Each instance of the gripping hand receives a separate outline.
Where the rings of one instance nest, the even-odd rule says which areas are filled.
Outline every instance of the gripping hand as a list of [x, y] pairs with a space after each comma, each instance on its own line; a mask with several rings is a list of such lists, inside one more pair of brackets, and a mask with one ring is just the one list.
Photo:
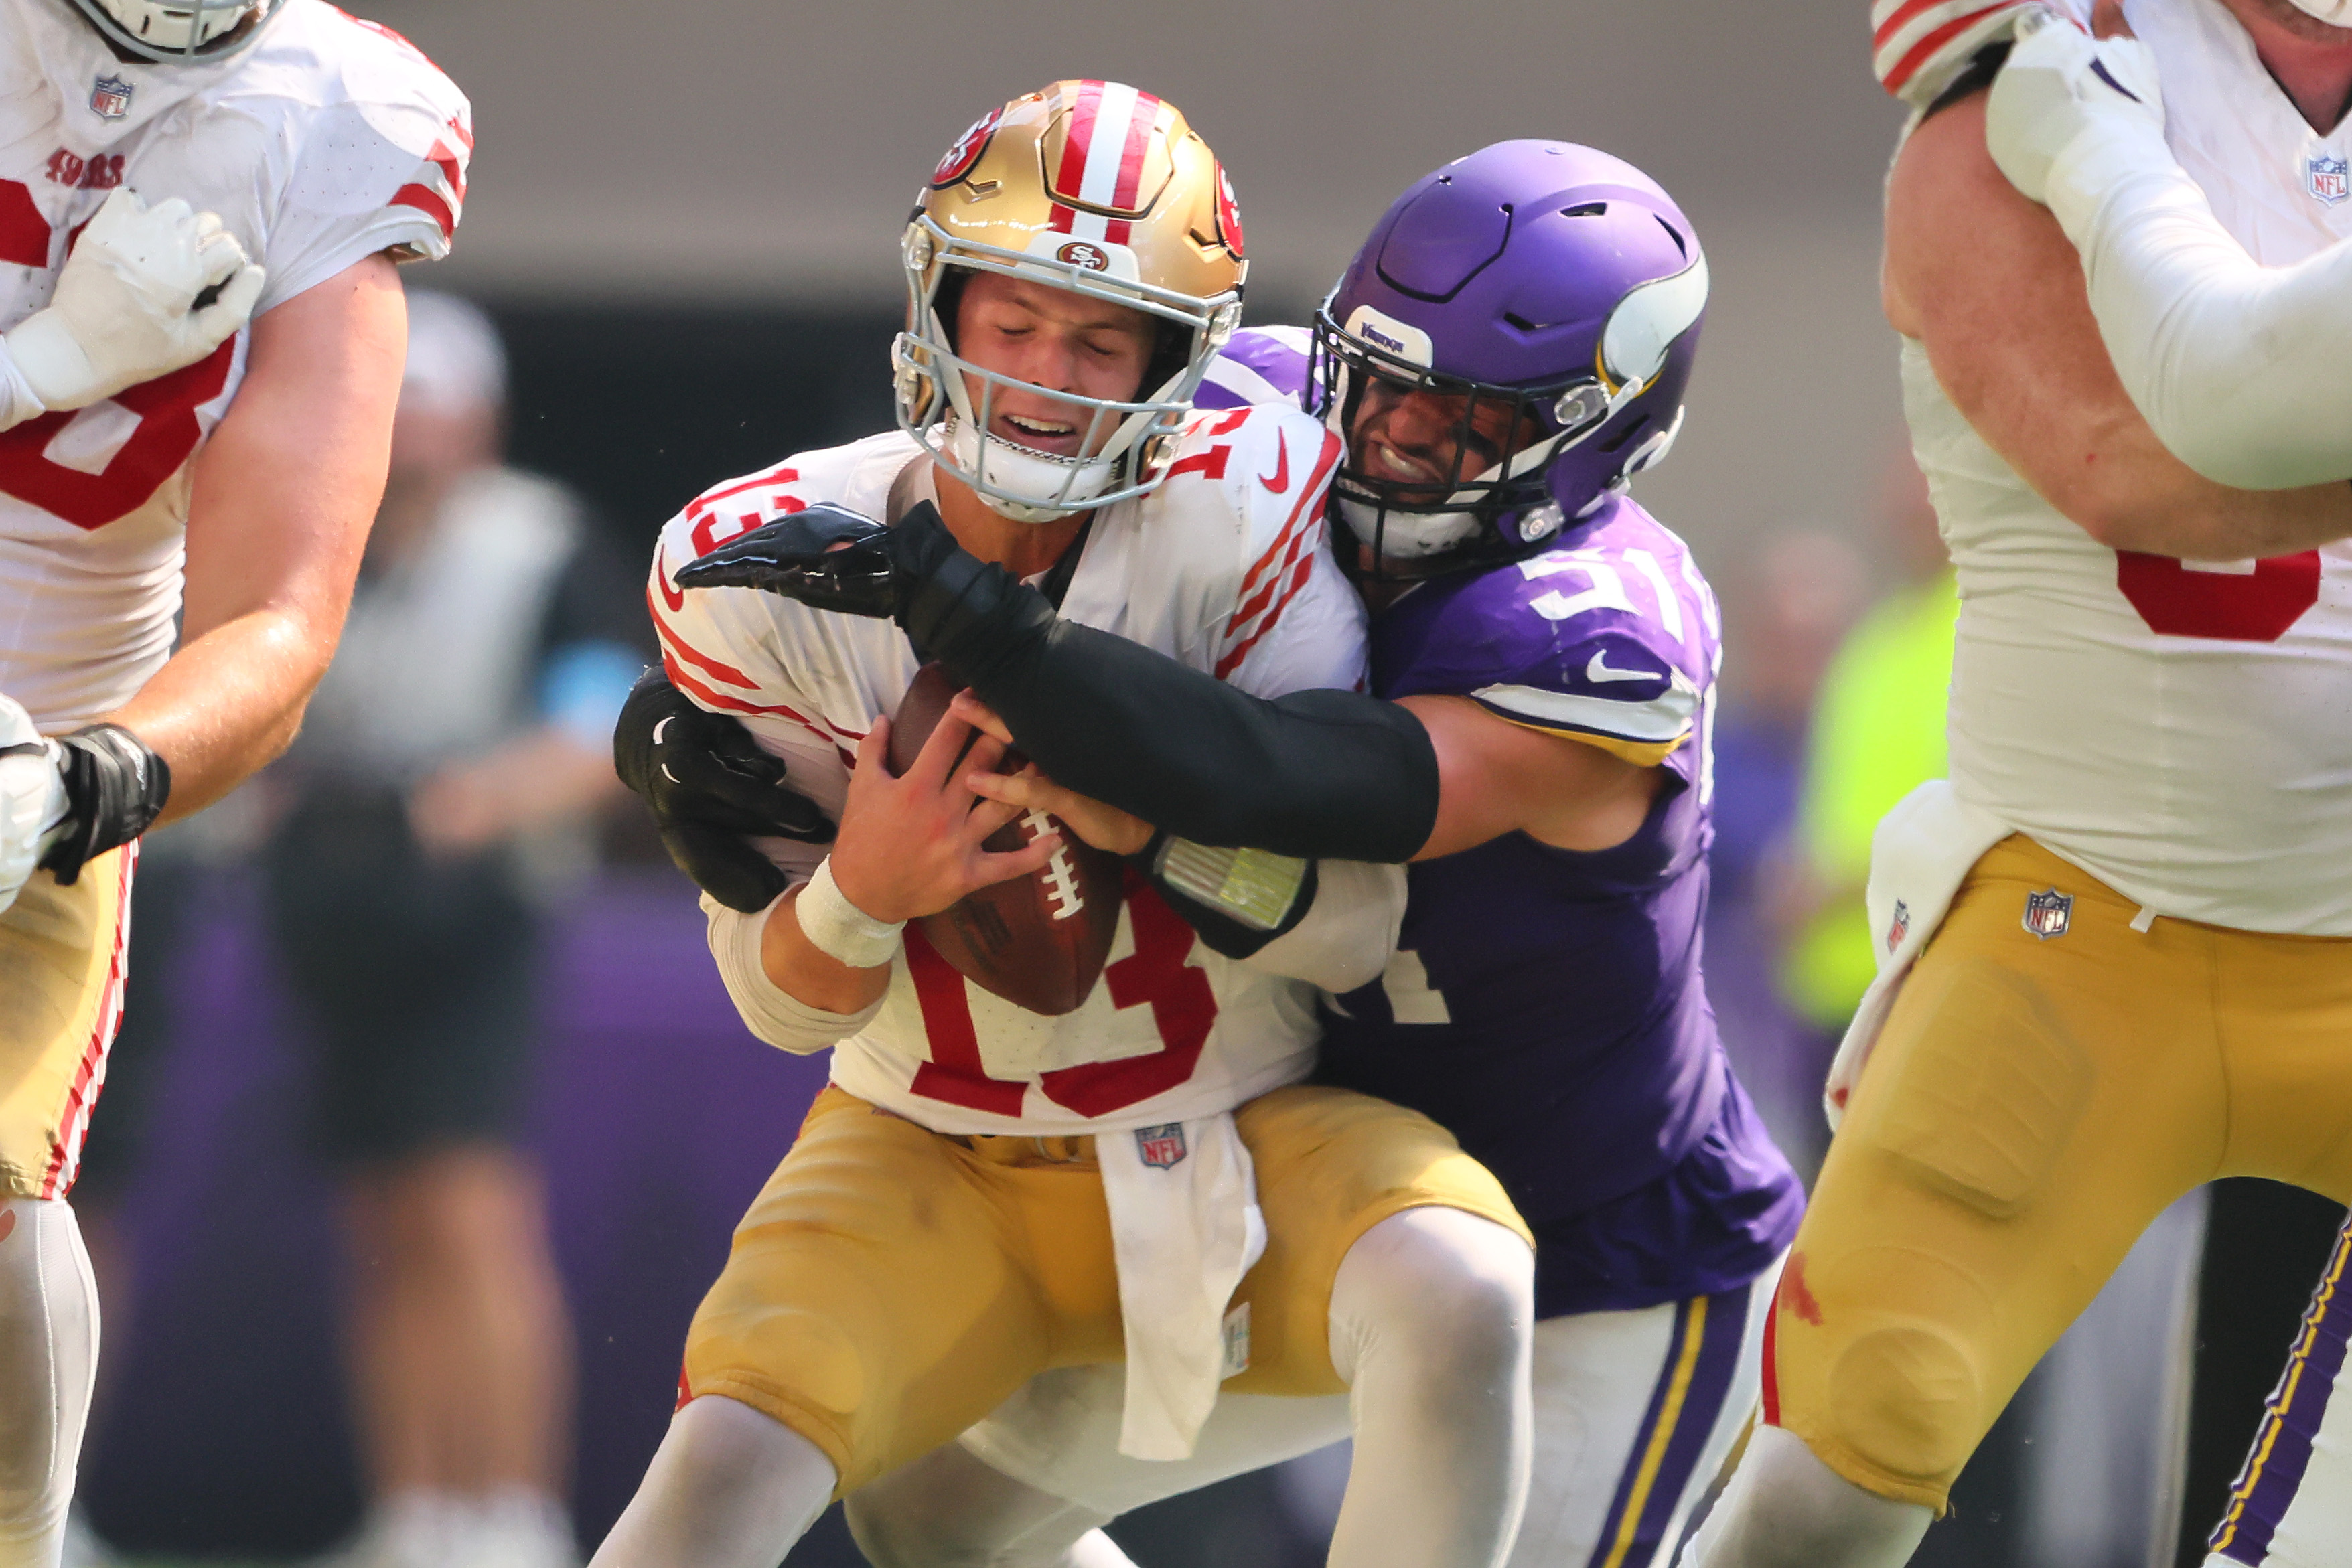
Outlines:
[[51, 411], [77, 410], [205, 358], [247, 324], [266, 278], [215, 214], [194, 212], [176, 197], [151, 208], [127, 186], [114, 191], [89, 223], [59, 275], [52, 303], [5, 333], [7, 353], [42, 403]]
[[2132, 37], [2094, 38], [2066, 20], [2037, 9], [2019, 24], [2019, 38], [1995, 81], [1987, 104], [1987, 145], [1994, 162], [2019, 192], [2036, 203], [2051, 204], [2053, 172], [2067, 153], [2095, 145], [2136, 145], [2167, 160], [2160, 80], [2148, 46]]
[[647, 803], [672, 861], [704, 891], [732, 909], [751, 914], [764, 908], [788, 885], [788, 879], [750, 839], [762, 835], [824, 844], [834, 838], [835, 828], [814, 803], [788, 788], [784, 761], [763, 751], [741, 724], [696, 706], [657, 671], [648, 671], [632, 689], [614, 734], [615, 771], [624, 783]]

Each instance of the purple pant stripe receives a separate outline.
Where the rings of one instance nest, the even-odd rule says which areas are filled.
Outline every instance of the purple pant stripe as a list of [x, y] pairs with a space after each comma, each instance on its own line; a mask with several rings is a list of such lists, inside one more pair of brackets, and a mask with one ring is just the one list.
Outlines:
[[2284, 1375], [2266, 1403], [2266, 1413], [2245, 1464], [2232, 1488], [2230, 1506], [2209, 1542], [2210, 1550], [2251, 1568], [2261, 1567], [2276, 1530], [2305, 1479], [2316, 1437], [2347, 1357], [2347, 1335], [2352, 1335], [2352, 1303], [2344, 1299], [2348, 1265], [2352, 1265], [2352, 1220], [2347, 1220], [2336, 1241], [2297, 1337]]
[[[1718, 1419], [1737, 1372], [1753, 1285], [1709, 1297], [1704, 1315], [1694, 1312], [1692, 1301], [1678, 1304], [1674, 1331], [1664, 1364], [1621, 1477], [1589, 1568], [1652, 1568], [1660, 1550], [1673, 1545], [1663, 1539]], [[1694, 1332], [1699, 1335], [1690, 1376], [1655, 1467], [1643, 1477], [1675, 1378]], [[1628, 1510], [1640, 1507], [1635, 1531], [1622, 1556], [1617, 1547]]]

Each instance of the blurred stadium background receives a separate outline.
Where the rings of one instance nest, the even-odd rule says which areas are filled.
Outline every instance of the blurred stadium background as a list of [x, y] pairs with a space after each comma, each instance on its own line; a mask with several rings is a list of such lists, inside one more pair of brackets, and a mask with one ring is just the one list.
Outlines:
[[[1494, 0], [1442, 7], [1370, 0], [1054, 5], [899, 0], [827, 5], [719, 0], [649, 8], [610, 0], [360, 0], [359, 10], [415, 41], [473, 96], [479, 142], [457, 258], [409, 279], [467, 295], [492, 313], [512, 356], [512, 460], [571, 486], [633, 563], [666, 517], [709, 483], [889, 423], [885, 352], [902, 305], [895, 245], [908, 198], [942, 148], [986, 107], [1058, 77], [1106, 75], [1177, 101], [1232, 171], [1248, 228], [1252, 321], [1301, 321], [1385, 203], [1426, 169], [1496, 139], [1547, 135], [1595, 143], [1643, 165], [1679, 197], [1708, 249], [1716, 287], [1684, 441], [1642, 497], [1696, 545], [1729, 610], [1717, 915], [1709, 937], [1714, 994], [1748, 1076], [1797, 1155], [1811, 1148], [1823, 1026], [1784, 1005], [1775, 977], [1790, 934], [1825, 896], [1802, 865], [1801, 756], [1814, 685], [1844, 632], [1911, 570], [1896, 539], [1918, 514], [1902, 482], [1893, 342], [1876, 310], [1877, 193], [1900, 117], [1870, 82], [1861, 5], [1645, 5], [1628, 0]], [[362, 1506], [338, 1356], [332, 1191], [301, 1137], [302, 1030], [260, 936], [252, 874], [230, 860], [206, 868], [188, 905], [201, 915], [168, 952], [169, 1049], [137, 1066], [151, 1111], [123, 1203], [136, 1283], [93, 1437], [83, 1493], [93, 1521], [131, 1557], [292, 1561], [330, 1549]], [[784, 1146], [824, 1069], [751, 1041], [711, 976], [690, 892], [625, 816], [609, 827], [604, 869], [564, 902], [541, 959], [544, 1010], [529, 1115], [578, 1349], [572, 1506], [582, 1542], [593, 1545], [625, 1500], [667, 1416], [682, 1331], [739, 1211]], [[1313, 1563], [1329, 1464], [1244, 1481], [1138, 1516], [1119, 1531], [1145, 1568]], [[1921, 1563], [2023, 1567], [2036, 1435], [2021, 1417], [1990, 1444]], [[2209, 1521], [2252, 1416], [2189, 1462], [2190, 1516]], [[835, 1524], [794, 1553], [804, 1568], [858, 1561]], [[2284, 1346], [2312, 1265], [2293, 1260], [2278, 1268]], [[2275, 1370], [2272, 1359], [2237, 1373], [2238, 1411]]]

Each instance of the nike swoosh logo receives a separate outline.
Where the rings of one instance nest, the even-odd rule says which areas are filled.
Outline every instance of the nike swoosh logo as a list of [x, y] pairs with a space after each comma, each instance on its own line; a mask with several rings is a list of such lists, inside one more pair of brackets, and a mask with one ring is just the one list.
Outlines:
[[1589, 682], [1601, 683], [1636, 680], [1661, 680], [1666, 678], [1664, 672], [1647, 669], [1621, 669], [1606, 664], [1604, 652], [1596, 652], [1586, 667], [1585, 677]]
[[1290, 482], [1287, 460], [1286, 436], [1278, 434], [1278, 455], [1277, 467], [1273, 476], [1261, 476], [1261, 482], [1272, 494], [1280, 495], [1286, 493]]
[[659, 586], [662, 599], [673, 613], [682, 612], [686, 601], [682, 591], [672, 586], [666, 560], [666, 551], [657, 553], [656, 580]]

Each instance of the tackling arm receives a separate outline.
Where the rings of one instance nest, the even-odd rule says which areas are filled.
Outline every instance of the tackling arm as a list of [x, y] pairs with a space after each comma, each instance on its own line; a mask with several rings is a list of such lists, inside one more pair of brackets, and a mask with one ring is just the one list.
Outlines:
[[2165, 447], [2214, 483], [2268, 490], [2352, 478], [2352, 255], [2340, 244], [2292, 267], [2260, 267], [2217, 220], [2202, 191], [2176, 162], [2164, 137], [2160, 90], [2147, 46], [2130, 38], [2095, 39], [2070, 26], [2045, 25], [2015, 47], [1989, 98], [1987, 133], [1990, 155], [2024, 196], [2045, 203], [2080, 255], [2091, 308], [2120, 382]]
[[404, 354], [404, 299], [391, 261], [377, 255], [278, 307], [254, 322], [248, 375], [195, 469], [188, 531], [185, 612], [181, 649], [110, 721], [130, 729], [169, 763], [173, 787], [166, 819], [188, 814], [216, 800], [286, 747], [333, 652], [387, 466], [390, 431]]
[[1969, 423], [2037, 492], [2103, 545], [2189, 559], [2234, 559], [2293, 553], [2352, 533], [2352, 488], [2342, 485], [2265, 491], [2231, 489], [2196, 473], [2170, 452], [2135, 407], [2104, 348], [2074, 252], [2053, 217], [2012, 189], [1986, 150], [1984, 94], [1974, 95], [1925, 120], [1906, 141], [1889, 179], [1884, 289], [1887, 315], [1898, 331], [1923, 341], [1937, 379]]

